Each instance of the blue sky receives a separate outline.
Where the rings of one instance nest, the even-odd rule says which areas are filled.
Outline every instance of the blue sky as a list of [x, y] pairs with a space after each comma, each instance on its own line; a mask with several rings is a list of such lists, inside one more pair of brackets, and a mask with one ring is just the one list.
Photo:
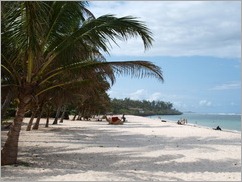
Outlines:
[[141, 79], [132, 79], [129, 77], [117, 77], [116, 83], [108, 92], [111, 98], [128, 98], [140, 100], [160, 100], [172, 102], [174, 107], [182, 111], [190, 111], [206, 113], [241, 113], [241, 17], [241, 5], [240, 1], [176, 1], [172, 2], [164, 1], [92, 1], [89, 7], [96, 17], [106, 14], [114, 14], [118, 17], [126, 16], [130, 15], [136, 17], [147, 25], [153, 33], [154, 42], [151, 49], [144, 51], [142, 41], [138, 38], [133, 38], [126, 42], [118, 42], [120, 47], [113, 45], [109, 55], [106, 56], [107, 61], [144, 60], [151, 61], [162, 68], [164, 79], [164, 84], [153, 78]]

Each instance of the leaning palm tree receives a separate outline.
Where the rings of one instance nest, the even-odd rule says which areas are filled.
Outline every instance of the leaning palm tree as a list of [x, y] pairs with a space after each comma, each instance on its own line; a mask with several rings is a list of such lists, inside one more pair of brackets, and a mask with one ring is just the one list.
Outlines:
[[[51, 89], [65, 85], [82, 82], [86, 80], [93, 73], [99, 77], [112, 83], [115, 81], [115, 74], [130, 75], [141, 78], [144, 77], [154, 77], [163, 80], [161, 69], [150, 62], [143, 61], [110, 62], [100, 61], [102, 57], [101, 51], [110, 52], [109, 46], [111, 41], [116, 43], [116, 39], [126, 40], [131, 37], [135, 37], [139, 36], [143, 41], [145, 49], [150, 47], [152, 43], [151, 31], [141, 22], [132, 17], [126, 17], [118, 18], [111, 15], [106, 15], [96, 18], [86, 9], [87, 2], [67, 2], [27, 1], [25, 2], [16, 2], [12, 5], [9, 5], [13, 2], [1, 2], [2, 9], [1, 13], [2, 17], [2, 53], [1, 57], [2, 63], [2, 69], [4, 73], [8, 78], [9, 84], [17, 89], [18, 107], [12, 126], [9, 131], [7, 140], [1, 152], [2, 156], [1, 163], [3, 165], [16, 163], [18, 150], [18, 141], [22, 123], [27, 106], [33, 98]], [[68, 72], [70, 80], [60, 78]]]

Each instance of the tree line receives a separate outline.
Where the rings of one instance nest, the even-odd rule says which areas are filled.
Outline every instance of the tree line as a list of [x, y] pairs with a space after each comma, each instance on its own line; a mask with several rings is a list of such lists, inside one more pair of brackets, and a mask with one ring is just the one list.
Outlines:
[[[49, 127], [49, 119], [54, 118], [53, 124], [57, 124], [59, 119], [60, 124], [64, 119], [77, 120], [88, 119], [95, 116], [99, 115], [116, 114], [126, 114], [143, 116], [156, 115], [179, 115], [183, 113], [174, 108], [172, 103], [162, 101], [132, 100], [128, 98], [122, 99], [111, 99], [105, 91], [98, 98], [94, 96], [84, 101], [80, 101], [76, 103], [72, 102], [63, 102], [59, 105], [60, 100], [56, 100], [56, 102], [46, 102], [44, 100], [38, 104], [34, 103], [31, 104], [29, 109], [25, 112], [25, 116], [30, 118], [27, 129], [25, 130], [29, 131], [32, 129], [38, 129], [39, 123], [40, 118], [46, 118], [46, 122], [45, 127]], [[14, 117], [17, 109], [16, 102], [17, 101], [13, 100], [6, 109], [4, 115], [2, 112], [1, 122], [4, 127], [2, 128], [6, 128], [13, 123], [8, 123], [4, 122]], [[34, 118], [37, 118], [35, 123], [33, 126]]]
[[141, 100], [143, 101], [137, 100], [132, 100], [128, 98], [124, 98], [126, 99], [112, 99], [111, 102], [111, 107], [110, 109], [111, 113], [116, 114], [127, 114], [143, 116], [156, 115], [179, 115], [183, 113], [177, 110], [178, 109], [173, 108], [173, 104], [169, 102], [159, 101], [153, 101]]

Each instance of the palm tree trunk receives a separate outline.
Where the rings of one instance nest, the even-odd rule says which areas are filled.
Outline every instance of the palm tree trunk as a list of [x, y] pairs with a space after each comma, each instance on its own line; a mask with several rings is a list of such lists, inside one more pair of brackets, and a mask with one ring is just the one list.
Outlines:
[[72, 120], [73, 121], [75, 121], [77, 114], [75, 114]]
[[12, 98], [12, 91], [9, 91], [4, 101], [4, 102], [1, 107], [1, 123], [5, 118], [5, 116], [8, 108], [10, 104], [10, 102]]
[[40, 113], [37, 119], [35, 124], [34, 125], [32, 129], [34, 130], [38, 130], [41, 117], [43, 113], [43, 110], [41, 106], [40, 111]]
[[26, 129], [26, 131], [30, 131], [31, 129], [31, 127], [33, 123], [33, 121], [37, 112], [37, 109], [33, 111], [31, 118]]
[[49, 125], [50, 111], [49, 107], [48, 109], [47, 107], [47, 117], [45, 127], [47, 128]]
[[66, 106], [64, 106], [62, 115], [61, 116], [60, 123], [63, 123], [64, 118], [66, 110]]
[[57, 124], [60, 113], [61, 109], [61, 106], [58, 106], [55, 118], [53, 123], [51, 124], [53, 125]]
[[80, 111], [78, 114], [77, 120], [82, 120], [82, 115]]
[[9, 132], [8, 133], [8, 137], [1, 151], [1, 165], [9, 165], [14, 164], [17, 162], [18, 146], [19, 137], [21, 129], [21, 127], [25, 112], [27, 104], [31, 100], [31, 96], [27, 95], [27, 96], [20, 97], [20, 100], [17, 111], [16, 110], [16, 115], [14, 119], [13, 124], [11, 127]]
[[49, 116], [48, 114], [46, 121], [45, 127], [47, 128], [49, 125]]

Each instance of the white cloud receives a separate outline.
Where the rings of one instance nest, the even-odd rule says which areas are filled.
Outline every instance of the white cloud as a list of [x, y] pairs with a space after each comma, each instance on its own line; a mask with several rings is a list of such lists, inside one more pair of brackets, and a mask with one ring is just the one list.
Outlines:
[[201, 100], [199, 103], [200, 106], [211, 106], [212, 104], [212, 102], [210, 101], [205, 100]]
[[149, 51], [144, 53], [142, 43], [140, 39], [131, 39], [127, 43], [116, 41], [119, 42], [120, 48], [114, 45], [111, 54], [116, 55], [145, 56], [192, 56], [197, 55], [204, 56], [227, 57], [235, 57], [237, 58], [241, 56], [241, 43], [240, 45], [241, 34], [240, 2], [214, 1], [175, 1], [171, 2], [165, 1], [154, 1], [150, 2], [144, 1], [99, 1], [101, 2], [95, 1], [90, 4], [94, 6], [89, 7], [93, 13], [98, 16], [106, 14], [111, 14], [115, 13], [118, 17], [130, 15], [137, 17], [142, 21], [144, 21], [153, 33], [154, 41], [153, 46]]
[[156, 93], [151, 94], [149, 98], [147, 99], [150, 101], [161, 100], [161, 95], [163, 95], [159, 92], [154, 92]]
[[146, 99], [147, 95], [147, 93], [144, 89], [140, 89], [134, 92], [129, 94], [130, 99], [137, 100], [141, 100]]
[[237, 81], [233, 82], [227, 83], [219, 85], [218, 85], [212, 88], [211, 90], [228, 90], [237, 89], [241, 89], [241, 82]]
[[174, 108], [175, 108], [179, 110], [183, 111], [187, 110], [188, 107], [187, 104], [186, 104], [183, 102], [178, 101], [174, 101], [173, 103], [172, 101]]

